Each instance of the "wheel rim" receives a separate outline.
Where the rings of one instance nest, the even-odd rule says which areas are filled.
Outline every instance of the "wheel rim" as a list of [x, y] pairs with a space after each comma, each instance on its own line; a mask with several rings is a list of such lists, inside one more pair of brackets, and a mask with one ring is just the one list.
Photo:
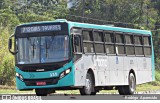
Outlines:
[[130, 89], [133, 93], [135, 90], [136, 85], [135, 82], [135, 78], [133, 74], [131, 74], [130, 77]]
[[86, 78], [86, 85], [85, 86], [87, 93], [90, 93], [91, 89], [91, 83], [90, 79]]

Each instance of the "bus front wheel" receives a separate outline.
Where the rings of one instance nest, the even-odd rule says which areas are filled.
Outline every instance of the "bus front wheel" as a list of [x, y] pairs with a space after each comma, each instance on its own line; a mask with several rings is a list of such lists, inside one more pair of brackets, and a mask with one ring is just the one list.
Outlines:
[[48, 92], [47, 90], [43, 89], [35, 89], [36, 95], [39, 96], [47, 96]]
[[92, 75], [89, 73], [88, 72], [86, 78], [85, 82], [85, 86], [84, 87], [80, 89], [80, 94], [83, 95], [96, 95], [96, 91], [94, 89], [94, 85]]
[[132, 73], [130, 73], [129, 76], [128, 80], [129, 84], [130, 85], [124, 86], [122, 86], [118, 87], [118, 91], [120, 95], [133, 95], [135, 91], [136, 87], [136, 79], [134, 74]]

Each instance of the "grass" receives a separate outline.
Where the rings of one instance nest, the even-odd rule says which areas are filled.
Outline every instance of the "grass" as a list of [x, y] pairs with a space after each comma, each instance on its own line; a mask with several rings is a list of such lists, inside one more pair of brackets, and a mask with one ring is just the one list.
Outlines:
[[[152, 91], [160, 90], [160, 71], [156, 71], [155, 74], [156, 81], [154, 81], [152, 82], [139, 85], [137, 85], [136, 90], [136, 92], [139, 92]], [[19, 91], [14, 88], [16, 87], [1, 86], [0, 87], [0, 94], [13, 94], [11, 93], [22, 94], [20, 93], [25, 94], [31, 94], [35, 93], [33, 89], [33, 91]], [[66, 90], [62, 91], [56, 91], [56, 93], [61, 94], [79, 94], [79, 90]], [[103, 90], [98, 93], [98, 94], [113, 93], [111, 94], [118, 93], [118, 91], [116, 90]]]
[[160, 90], [160, 82], [156, 81], [154, 81], [154, 82], [142, 84], [137, 86], [136, 90], [137, 92], [144, 91], [153, 91]]
[[0, 89], [0, 94], [33, 94], [35, 92], [33, 91], [21, 91], [17, 90], [13, 89], [15, 90], [11, 89]]
[[[136, 91], [137, 92], [153, 91], [160, 90], [160, 82], [156, 82], [158, 81], [154, 82], [144, 84], [138, 85], [137, 84]], [[35, 93], [34, 90], [30, 91], [21, 91], [13, 89], [0, 89], [0, 94], [13, 94], [11, 93], [19, 94], [34, 94]], [[61, 94], [79, 94], [79, 90], [62, 90], [64, 91], [60, 90], [57, 90], [56, 93]], [[104, 94], [109, 93], [114, 94], [119, 92], [116, 90], [103, 90], [98, 93], [99, 94]]]

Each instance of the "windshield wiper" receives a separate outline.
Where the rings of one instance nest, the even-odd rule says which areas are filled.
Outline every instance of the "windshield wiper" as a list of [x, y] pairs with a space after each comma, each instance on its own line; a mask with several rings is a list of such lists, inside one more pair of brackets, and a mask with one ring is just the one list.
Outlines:
[[34, 59], [35, 51], [34, 52], [35, 45], [35, 38], [32, 45], [31, 39], [29, 39], [30, 44], [32, 47], [33, 50], [32, 53]]
[[46, 57], [48, 57], [48, 49], [49, 49], [51, 44], [47, 43], [50, 41], [45, 40], [46, 47], [45, 45], [46, 49]]
[[34, 47], [35, 49], [35, 44], [33, 44], [32, 48], [33, 46], [33, 53], [32, 51], [33, 59], [35, 54]]
[[46, 41], [46, 58], [47, 56], [48, 58], [48, 50], [49, 48], [47, 46], [48, 46]]

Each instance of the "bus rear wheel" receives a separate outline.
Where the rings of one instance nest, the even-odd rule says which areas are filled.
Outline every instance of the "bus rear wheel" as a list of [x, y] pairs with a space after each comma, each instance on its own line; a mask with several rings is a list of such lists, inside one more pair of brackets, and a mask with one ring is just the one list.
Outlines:
[[86, 78], [85, 82], [85, 86], [84, 87], [80, 89], [80, 94], [83, 95], [96, 95], [96, 91], [94, 91], [94, 85], [92, 75], [89, 73], [88, 72]]
[[134, 74], [132, 73], [130, 73], [129, 76], [128, 80], [129, 84], [130, 85], [124, 86], [120, 86], [118, 89], [119, 94], [122, 95], [133, 95], [135, 91], [136, 87], [136, 79]]

